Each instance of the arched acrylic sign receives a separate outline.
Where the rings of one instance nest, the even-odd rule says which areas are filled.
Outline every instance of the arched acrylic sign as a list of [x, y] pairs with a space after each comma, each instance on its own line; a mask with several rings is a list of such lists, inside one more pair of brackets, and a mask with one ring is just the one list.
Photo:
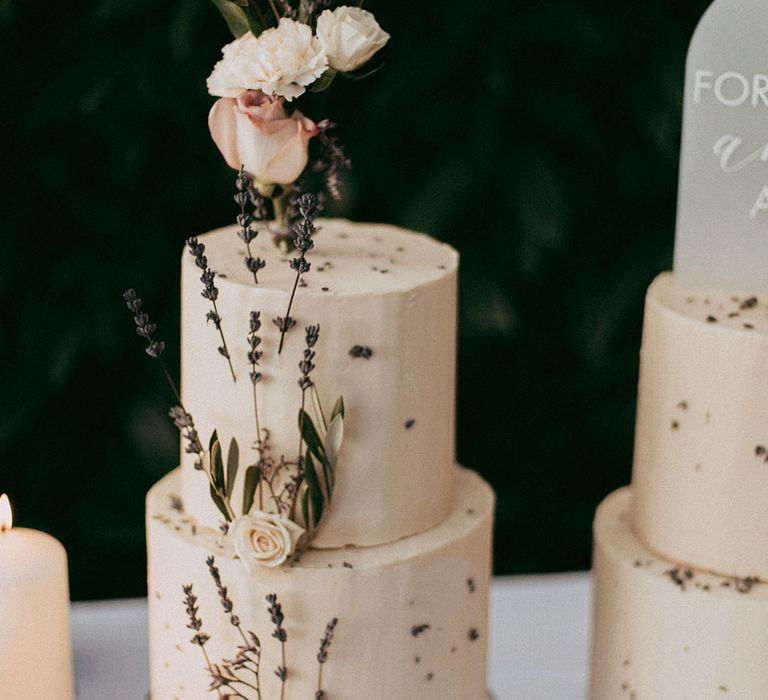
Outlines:
[[682, 286], [749, 292], [768, 292], [768, 0], [716, 0], [706, 13], [696, 31], [689, 50], [686, 73], [682, 148], [675, 255], [675, 280]]

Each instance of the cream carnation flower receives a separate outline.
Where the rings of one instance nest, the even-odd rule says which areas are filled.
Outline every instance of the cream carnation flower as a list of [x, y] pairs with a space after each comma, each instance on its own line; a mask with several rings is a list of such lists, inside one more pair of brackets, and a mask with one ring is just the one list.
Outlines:
[[245, 90], [259, 90], [268, 95], [285, 97], [289, 101], [303, 94], [306, 88], [323, 74], [328, 66], [328, 60], [322, 47], [309, 26], [287, 18], [282, 18], [277, 27], [264, 31], [257, 39], [250, 31], [222, 49], [223, 58], [214, 68], [207, 82], [209, 93], [215, 96], [236, 98]]
[[350, 72], [363, 65], [390, 40], [390, 35], [382, 30], [372, 13], [357, 7], [342, 6], [334, 10], [325, 10], [320, 16], [317, 23], [317, 37], [333, 69], [342, 72]]
[[249, 514], [236, 519], [230, 525], [227, 537], [231, 542], [235, 552], [250, 572], [262, 566], [273, 568], [283, 565], [293, 553], [299, 540], [304, 533], [304, 529], [284, 516], [267, 513], [259, 510], [252, 510]]

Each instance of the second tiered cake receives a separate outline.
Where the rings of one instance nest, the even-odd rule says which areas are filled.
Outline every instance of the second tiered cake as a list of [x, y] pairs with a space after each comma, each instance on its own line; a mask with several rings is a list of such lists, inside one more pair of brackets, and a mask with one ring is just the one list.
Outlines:
[[632, 485], [609, 496], [599, 507], [594, 526], [594, 636], [591, 699], [630, 698], [642, 700], [737, 698], [741, 700], [768, 699], [768, 516], [768, 258], [765, 123], [768, 106], [767, 8], [764, 0], [715, 0], [698, 27], [688, 56], [674, 273], [662, 274], [651, 286], [646, 299]]
[[[284, 316], [293, 281], [287, 258], [267, 239], [251, 243], [251, 253], [267, 261], [256, 284], [242, 261], [247, 252], [234, 227], [200, 237], [207, 263], [216, 274], [218, 324], [206, 321], [212, 301], [201, 294], [200, 269], [186, 252], [182, 268], [182, 401], [201, 437], [216, 432], [227, 474], [234, 444], [241, 467], [228, 490], [233, 512], [227, 535], [219, 529], [222, 517], [209, 493], [210, 455], [206, 453], [202, 470], [194, 451], [183, 453], [181, 467], [152, 488], [147, 505], [152, 696], [154, 700], [207, 698], [210, 686], [241, 691], [245, 697], [280, 698], [326, 697], [341, 700], [377, 698], [481, 700], [486, 695], [485, 672], [493, 494], [477, 475], [455, 466], [454, 427], [457, 253], [425, 236], [390, 227], [323, 220], [315, 237], [312, 271], [299, 288], [282, 352], [278, 354], [282, 328], [266, 320]], [[243, 534], [237, 525], [249, 500], [252, 510], [283, 494], [258, 490], [248, 499], [247, 466], [258, 459], [256, 413], [275, 459], [297, 453], [301, 436], [297, 416], [304, 392], [300, 385], [308, 324], [320, 325], [309, 376], [322, 404], [344, 396], [344, 433], [332, 497], [308, 548], [291, 563], [292, 532], [254, 524]], [[259, 335], [258, 382], [254, 385], [250, 337]], [[249, 320], [256, 309], [265, 322], [254, 332]], [[226, 358], [216, 347], [226, 340]]]

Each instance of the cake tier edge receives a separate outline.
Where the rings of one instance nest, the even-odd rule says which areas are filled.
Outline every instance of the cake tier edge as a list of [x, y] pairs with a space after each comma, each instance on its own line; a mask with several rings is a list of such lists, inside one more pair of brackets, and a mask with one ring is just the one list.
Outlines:
[[327, 662], [323, 668], [323, 690], [336, 700], [401, 698], [405, 700], [483, 700], [486, 696], [486, 674], [488, 603], [491, 571], [492, 527], [495, 497], [489, 486], [474, 472], [457, 468], [457, 494], [451, 512], [443, 522], [427, 532], [379, 547], [307, 550], [293, 566], [275, 569], [263, 568], [249, 574], [241, 562], [225, 555], [216, 532], [199, 526], [179, 508], [180, 470], [174, 471], [151, 488], [147, 498], [147, 526], [151, 697], [156, 700], [209, 698], [210, 680], [202, 650], [193, 644], [181, 586], [192, 584], [203, 632], [211, 637], [204, 647], [213, 664], [235, 656], [243, 638], [225, 613], [205, 559], [212, 555], [243, 629], [257, 634], [262, 644], [260, 681], [263, 699], [280, 697], [280, 681], [274, 671], [281, 663], [281, 644], [274, 638], [265, 596], [275, 593], [285, 613], [287, 679], [285, 700], [313, 697], [318, 689], [318, 647], [328, 621], [339, 618]]
[[633, 527], [644, 543], [667, 558], [726, 575], [768, 578], [768, 520], [765, 516], [765, 504], [768, 500], [768, 400], [768, 308], [767, 299], [691, 291], [676, 286], [670, 273], [664, 273], [651, 286], [647, 295], [642, 347], [633, 474]]
[[768, 676], [762, 666], [768, 652], [768, 586], [746, 579], [728, 578], [691, 569], [658, 557], [645, 547], [633, 533], [630, 525], [631, 489], [624, 488], [608, 496], [598, 509], [594, 524], [593, 588], [593, 648], [591, 670], [591, 700], [611, 700], [622, 697], [704, 700], [724, 697], [749, 698], [768, 698]]

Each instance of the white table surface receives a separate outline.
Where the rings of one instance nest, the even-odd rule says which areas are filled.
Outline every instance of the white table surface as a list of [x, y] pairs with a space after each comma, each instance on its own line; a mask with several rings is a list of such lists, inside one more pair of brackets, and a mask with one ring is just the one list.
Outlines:
[[[490, 655], [489, 684], [496, 700], [581, 700], [585, 698], [589, 646], [590, 580], [587, 573], [495, 578], [491, 599]], [[78, 700], [144, 700], [148, 687], [147, 617], [146, 600], [133, 600], [75, 603], [72, 618]]]

